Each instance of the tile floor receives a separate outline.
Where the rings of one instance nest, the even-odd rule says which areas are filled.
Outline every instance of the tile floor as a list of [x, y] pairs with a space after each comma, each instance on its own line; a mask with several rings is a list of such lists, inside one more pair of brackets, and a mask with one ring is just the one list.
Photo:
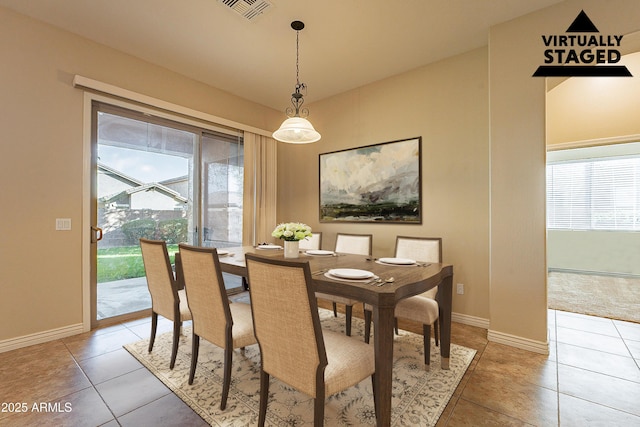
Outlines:
[[[476, 356], [439, 421], [438, 426], [518, 425], [567, 426], [640, 426], [640, 324], [631, 323], [549, 310], [550, 356], [544, 356], [486, 341], [486, 329], [453, 323], [452, 342], [478, 350]], [[0, 426], [68, 425], [83, 426], [204, 426], [205, 422], [123, 349], [122, 345], [149, 336], [150, 319], [144, 318], [103, 328], [92, 332], [0, 354], [0, 401], [5, 412], [0, 412]], [[27, 403], [27, 413], [16, 413], [14, 403]], [[160, 321], [159, 333], [172, 330], [169, 321]], [[411, 330], [417, 326], [400, 323], [401, 327]]]

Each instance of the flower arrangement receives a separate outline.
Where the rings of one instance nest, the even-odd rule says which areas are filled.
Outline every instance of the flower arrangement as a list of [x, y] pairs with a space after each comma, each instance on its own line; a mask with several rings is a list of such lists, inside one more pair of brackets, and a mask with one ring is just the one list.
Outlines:
[[286, 241], [299, 241], [312, 236], [311, 227], [303, 223], [295, 222], [291, 222], [289, 223], [282, 223], [277, 226], [272, 232], [272, 236]]

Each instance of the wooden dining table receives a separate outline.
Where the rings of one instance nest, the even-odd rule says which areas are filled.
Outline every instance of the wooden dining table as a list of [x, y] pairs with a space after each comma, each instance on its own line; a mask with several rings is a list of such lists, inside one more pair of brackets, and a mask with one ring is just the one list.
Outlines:
[[[440, 315], [440, 349], [442, 369], [449, 369], [451, 327], [453, 266], [444, 264], [432, 263], [405, 266], [384, 264], [373, 258], [361, 255], [341, 254], [314, 256], [301, 252], [297, 261], [308, 261], [316, 291], [358, 300], [371, 305], [373, 309], [376, 390], [377, 426], [389, 426], [391, 422], [394, 329], [395, 323], [394, 309], [399, 300], [416, 295], [438, 286], [436, 299], [439, 303]], [[244, 256], [247, 252], [269, 257], [284, 258], [283, 250], [271, 249], [260, 249], [250, 246], [224, 248], [230, 254], [219, 257], [222, 271], [228, 273], [245, 277], [247, 273]], [[393, 278], [392, 282], [386, 282], [372, 284], [366, 281], [349, 281], [337, 280], [326, 276], [323, 272], [338, 268], [349, 268], [369, 271], [384, 280]]]

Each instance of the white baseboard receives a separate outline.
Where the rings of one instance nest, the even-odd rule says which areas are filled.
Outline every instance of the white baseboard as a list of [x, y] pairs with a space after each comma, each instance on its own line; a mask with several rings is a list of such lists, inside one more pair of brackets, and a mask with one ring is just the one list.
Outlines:
[[640, 274], [632, 273], [607, 272], [599, 271], [583, 270], [563, 268], [559, 268], [549, 267], [548, 270], [549, 273], [555, 272], [564, 273], [578, 274], [587, 275], [606, 276], [611, 277], [634, 278], [640, 278]]
[[537, 353], [548, 355], [549, 353], [549, 342], [542, 342], [491, 330], [490, 329], [490, 321], [488, 319], [453, 312], [451, 321], [471, 326], [482, 328], [487, 330], [487, 339], [490, 341], [518, 348]]
[[481, 328], [485, 329], [489, 329], [490, 324], [489, 319], [481, 318], [464, 314], [454, 312], [452, 315], [452, 321], [455, 322], [467, 325]]
[[33, 345], [55, 340], [82, 333], [84, 330], [82, 323], [76, 324], [23, 336], [0, 341], [0, 353], [9, 351]]
[[549, 355], [549, 342], [542, 342], [521, 337], [503, 333], [498, 331], [488, 330], [487, 338], [489, 341], [498, 343], [545, 355]]

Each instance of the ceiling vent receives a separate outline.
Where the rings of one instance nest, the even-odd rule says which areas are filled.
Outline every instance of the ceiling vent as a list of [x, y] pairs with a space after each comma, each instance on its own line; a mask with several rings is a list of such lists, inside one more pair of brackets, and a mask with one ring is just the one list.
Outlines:
[[249, 21], [253, 21], [274, 6], [268, 0], [217, 0], [220, 2], [242, 16]]

